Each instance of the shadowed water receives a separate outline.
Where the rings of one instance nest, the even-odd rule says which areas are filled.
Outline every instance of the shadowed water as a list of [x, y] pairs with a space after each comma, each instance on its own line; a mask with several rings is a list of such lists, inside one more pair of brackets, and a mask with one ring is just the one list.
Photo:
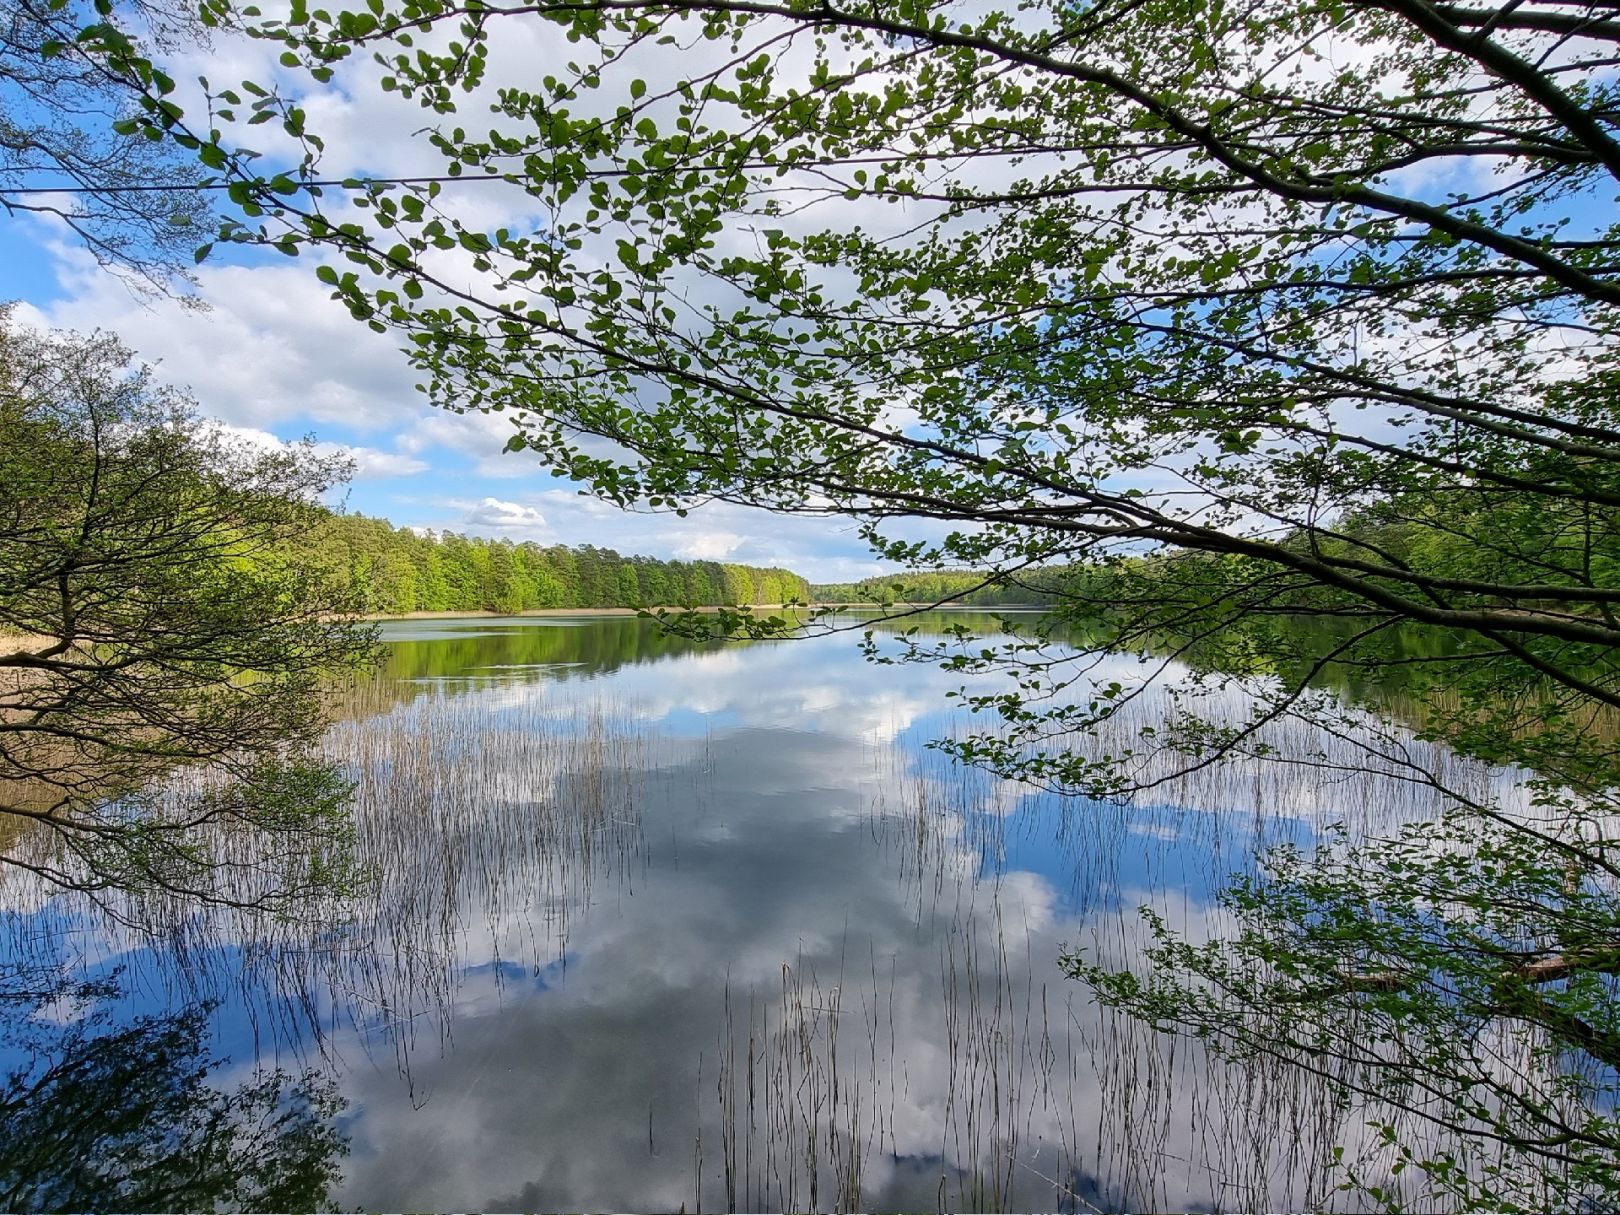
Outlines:
[[[1149, 904], [1194, 938], [1220, 929], [1215, 892], [1269, 843], [1306, 840], [1326, 821], [1392, 822], [1426, 810], [1426, 787], [1400, 774], [1281, 764], [1206, 769], [1133, 806], [1061, 798], [952, 766], [925, 744], [965, 726], [945, 696], [961, 679], [927, 667], [869, 665], [848, 636], [722, 647], [671, 640], [633, 619], [403, 621], [383, 626], [390, 656], [378, 679], [342, 695], [326, 747], [356, 783], [357, 846], [372, 883], [317, 925], [263, 922], [244, 912], [134, 909], [163, 930], [155, 941], [10, 876], [0, 888], [13, 960], [116, 979], [123, 995], [102, 1002], [111, 1019], [186, 1014], [204, 1000], [222, 1090], [280, 1068], [318, 1075], [344, 1103], [335, 1123], [348, 1145], [333, 1203], [371, 1209], [1169, 1209], [1346, 1205], [1326, 1164], [1334, 1143], [1357, 1149], [1365, 1122], [1294, 1072], [1232, 1068], [1098, 1008], [1057, 966], [1066, 949], [1129, 965], [1143, 938], [1136, 908]], [[1402, 737], [1404, 762], [1479, 787], [1509, 780]], [[1118, 720], [1122, 738], [1169, 706], [1144, 696]], [[0, 1073], [41, 1064], [7, 1048]], [[1123, 657], [1097, 669], [1100, 682], [1135, 665]], [[1322, 748], [1279, 729], [1277, 745]]]

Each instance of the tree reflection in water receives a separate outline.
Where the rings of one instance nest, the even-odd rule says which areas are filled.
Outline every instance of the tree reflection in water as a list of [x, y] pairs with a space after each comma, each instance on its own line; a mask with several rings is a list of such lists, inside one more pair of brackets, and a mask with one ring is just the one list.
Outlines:
[[348, 1144], [333, 1120], [342, 1107], [331, 1080], [264, 1070], [232, 1088], [216, 1087], [210, 1077], [226, 1063], [206, 1046], [210, 1003], [198, 1002], [178, 1012], [116, 1021], [109, 1009], [125, 994], [117, 978], [72, 983], [57, 971], [30, 966], [8, 966], [0, 976], [0, 1021], [7, 1050], [0, 1074], [0, 1210], [330, 1210], [329, 1192]]

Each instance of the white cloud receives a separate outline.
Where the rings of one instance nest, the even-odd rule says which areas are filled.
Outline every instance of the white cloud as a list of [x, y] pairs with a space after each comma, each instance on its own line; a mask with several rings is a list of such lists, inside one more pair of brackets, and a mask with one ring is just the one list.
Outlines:
[[[429, 467], [427, 463], [409, 454], [385, 451], [374, 447], [316, 441], [313, 446], [316, 453], [323, 456], [339, 456], [352, 462], [354, 467], [353, 480], [366, 480], [408, 476], [424, 471]], [[262, 429], [217, 423], [217, 429], [233, 438], [267, 450], [276, 450], [289, 446], [285, 441]]]
[[25, 310], [21, 320], [45, 326], [83, 331], [102, 329], [117, 333], [165, 381], [192, 389], [204, 413], [237, 426], [264, 428], [304, 420], [372, 431], [395, 425], [419, 408], [414, 375], [393, 337], [374, 334], [356, 323], [313, 276], [314, 262], [251, 266], [204, 265], [199, 271], [200, 291], [211, 307], [205, 312], [187, 311], [172, 299], [143, 304], [80, 250], [63, 247], [53, 251], [68, 298]]
[[434, 410], [418, 412], [399, 435], [398, 446], [403, 451], [422, 455], [450, 451], [472, 460], [478, 477], [509, 479], [536, 475], [542, 471], [534, 457], [507, 451], [505, 446], [515, 429], [508, 415], [478, 412], [458, 414]]
[[534, 531], [546, 527], [546, 519], [540, 510], [515, 502], [505, 501], [492, 497], [485, 497], [467, 510], [464, 520], [467, 524], [506, 531]]
[[429, 467], [425, 462], [408, 455], [395, 452], [387, 452], [368, 447], [349, 447], [341, 445], [317, 443], [317, 449], [337, 449], [355, 462], [354, 478], [358, 480], [408, 476], [424, 471]]
[[743, 543], [744, 537], [734, 533], [721, 531], [701, 531], [688, 537], [675, 547], [675, 554], [683, 558], [697, 560], [721, 560], [735, 552]]

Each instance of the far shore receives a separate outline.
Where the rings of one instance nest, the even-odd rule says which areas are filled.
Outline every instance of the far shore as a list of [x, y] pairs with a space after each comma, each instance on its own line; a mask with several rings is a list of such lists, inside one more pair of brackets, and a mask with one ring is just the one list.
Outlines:
[[[648, 609], [613, 607], [609, 608], [568, 608], [530, 609], [514, 612], [501, 612], [489, 610], [417, 611], [406, 613], [372, 613], [361, 615], [358, 619], [370, 622], [380, 622], [406, 620], [495, 619], [518, 617], [633, 617]], [[771, 604], [734, 605], [756, 611], [843, 609], [855, 608], [899, 611], [947, 609], [985, 611], [1044, 611], [1049, 609], [1040, 604], [972, 605], [926, 602], [898, 602], [890, 604], [853, 602], [849, 603], [818, 603], [793, 605]], [[671, 612], [692, 611], [714, 614], [722, 609], [716, 606], [688, 608], [669, 606]]]
[[635, 615], [637, 610], [632, 608], [588, 608], [558, 609], [532, 609], [516, 612], [499, 612], [486, 610], [434, 611], [414, 611], [406, 613], [369, 613], [360, 615], [358, 619], [370, 622], [382, 622], [400, 620], [468, 619], [485, 618], [580, 616], [618, 616]]
[[[401, 620], [468, 619], [526, 617], [636, 617], [643, 609], [628, 607], [610, 607], [606, 608], [568, 608], [530, 609], [514, 612], [502, 612], [487, 610], [436, 611], [415, 611], [407, 613], [372, 613], [361, 615], [359, 619], [371, 622]], [[785, 606], [780, 604], [746, 605], [753, 610], [780, 610]], [[693, 609], [671, 608], [672, 611], [693, 610], [712, 613], [721, 610], [713, 605]]]
[[[419, 620], [490, 619], [517, 617], [635, 617], [642, 609], [627, 607], [606, 608], [567, 608], [533, 609], [510, 613], [485, 610], [443, 611], [415, 611], [401, 614], [369, 613], [356, 618], [368, 622]], [[867, 603], [853, 603], [796, 605], [792, 608], [779, 604], [746, 605], [756, 611], [805, 610], [809, 609], [846, 608], [905, 610], [958, 606], [927, 603], [899, 603], [883, 605]], [[19, 633], [0, 632], [0, 657], [46, 642], [48, 638]], [[993, 608], [981, 608], [976, 605], [964, 605], [976, 610], [992, 611], [1040, 609], [1040, 605], [1004, 605]], [[719, 612], [719, 607], [706, 606], [693, 609], [670, 608], [671, 611], [694, 610], [707, 613]]]

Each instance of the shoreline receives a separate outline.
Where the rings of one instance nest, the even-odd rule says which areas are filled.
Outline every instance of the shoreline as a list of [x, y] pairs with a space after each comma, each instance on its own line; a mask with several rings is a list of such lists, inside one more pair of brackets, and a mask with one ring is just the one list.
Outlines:
[[0, 634], [0, 657], [16, 653], [32, 646], [44, 644], [50, 641], [50, 638], [32, 634], [5, 632]]
[[[365, 613], [352, 618], [367, 623], [381, 623], [393, 621], [477, 619], [597, 617], [603, 618], [636, 617], [642, 609], [627, 607], [604, 608], [567, 608], [529, 609], [513, 613], [486, 610], [422, 611], [395, 614]], [[981, 607], [977, 605], [952, 605], [895, 603], [886, 608], [891, 611], [923, 609], [994, 611], [1045, 611], [1041, 605], [1004, 605], [997, 607]], [[883, 605], [867, 603], [797, 605], [794, 609], [781, 604], [745, 605], [757, 611], [837, 609], [884, 610]], [[50, 639], [23, 633], [0, 633], [0, 657]], [[720, 609], [712, 605], [690, 609], [674, 609], [713, 613]]]
[[[355, 618], [367, 622], [451, 619], [492, 619], [570, 617], [636, 617], [643, 609], [631, 607], [571, 608], [529, 609], [516, 612], [501, 612], [489, 610], [419, 611], [392, 614], [376, 613], [362, 614]], [[747, 606], [755, 610], [783, 610], [783, 604], [752, 604]], [[709, 613], [719, 612], [719, 607], [710, 605], [687, 610]]]
[[637, 610], [632, 608], [590, 608], [558, 609], [530, 609], [518, 612], [505, 613], [487, 610], [416, 611], [405, 613], [363, 613], [354, 618], [368, 623], [394, 621], [452, 619], [495, 619], [519, 617], [592, 616], [634, 616]]
[[[415, 611], [407, 613], [365, 613], [354, 618], [369, 623], [421, 620], [599, 617], [637, 617], [643, 609], [628, 607], [568, 608], [528, 609], [516, 612], [501, 612], [482, 609], [443, 611]], [[888, 605], [869, 603], [814, 603], [791, 607], [781, 604], [727, 605], [737, 608], [745, 606], [756, 611], [866, 610], [900, 612], [923, 610], [959, 610], [989, 612], [1048, 612], [1050, 608], [1041, 604], [971, 605], [923, 603], [896, 603]], [[671, 611], [713, 613], [721, 610], [719, 606], [711, 605], [693, 608], [682, 608], [666, 605]]]

